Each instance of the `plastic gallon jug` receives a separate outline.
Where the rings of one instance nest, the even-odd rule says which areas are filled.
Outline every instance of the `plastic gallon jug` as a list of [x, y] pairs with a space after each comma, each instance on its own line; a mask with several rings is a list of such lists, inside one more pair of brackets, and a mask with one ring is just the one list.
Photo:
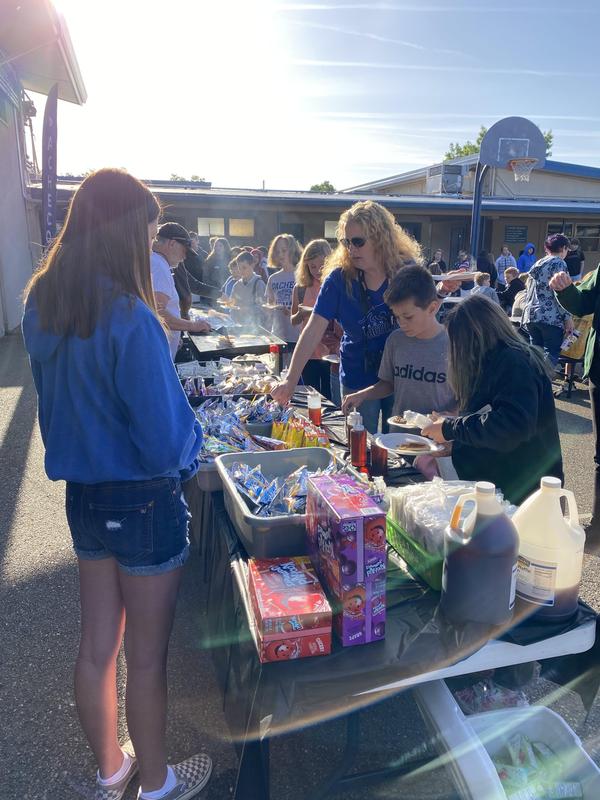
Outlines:
[[[540, 489], [524, 501], [513, 517], [520, 538], [517, 584], [517, 596], [536, 607], [539, 616], [555, 619], [565, 618], [573, 614], [577, 607], [582, 568], [585, 533], [579, 523], [577, 507], [573, 493], [562, 488], [560, 480], [554, 477], [542, 477]], [[569, 516], [565, 518], [561, 506], [561, 497], [566, 498]]]
[[[499, 625], [511, 620], [515, 601], [518, 549], [518, 537], [516, 527], [504, 512], [496, 496], [494, 483], [477, 482], [473, 493], [464, 494], [458, 500], [445, 536], [445, 552], [440, 605], [447, 619], [455, 623], [475, 622]], [[460, 518], [463, 505], [469, 501], [475, 501], [476, 507], [460, 528]]]

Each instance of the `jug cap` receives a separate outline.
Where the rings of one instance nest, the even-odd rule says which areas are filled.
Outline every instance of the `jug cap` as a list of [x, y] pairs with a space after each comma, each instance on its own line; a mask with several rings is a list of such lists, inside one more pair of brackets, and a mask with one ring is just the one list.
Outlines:
[[545, 487], [555, 489], [562, 489], [562, 484], [560, 479], [552, 476], [546, 476], [541, 478], [541, 482], [540, 483], [541, 487]]
[[480, 481], [475, 483], [475, 490], [477, 494], [495, 495], [496, 488], [494, 484], [490, 482], [484, 481]]

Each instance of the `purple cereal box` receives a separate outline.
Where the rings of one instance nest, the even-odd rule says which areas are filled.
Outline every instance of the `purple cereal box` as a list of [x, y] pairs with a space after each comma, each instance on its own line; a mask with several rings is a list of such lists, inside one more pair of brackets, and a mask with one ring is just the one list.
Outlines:
[[334, 627], [344, 646], [365, 643], [385, 638], [385, 582], [386, 558], [385, 515], [379, 507], [354, 479], [348, 476], [321, 475], [310, 478], [308, 483], [307, 522], [308, 552], [325, 588], [335, 597], [333, 604], [336, 608], [334, 619]]
[[381, 576], [375, 580], [349, 587], [343, 587], [342, 596], [339, 600], [334, 600], [334, 621], [333, 626], [336, 633], [344, 646], [360, 645], [385, 638], [385, 619], [386, 615], [385, 588], [385, 576]]

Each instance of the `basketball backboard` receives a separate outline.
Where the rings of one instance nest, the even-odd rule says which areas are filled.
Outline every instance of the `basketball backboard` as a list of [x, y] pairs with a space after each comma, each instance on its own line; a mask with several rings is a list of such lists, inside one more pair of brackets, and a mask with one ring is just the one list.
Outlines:
[[539, 128], [528, 119], [521, 117], [507, 117], [495, 123], [488, 131], [482, 141], [480, 149], [480, 163], [483, 165], [506, 168], [513, 159], [537, 159], [536, 168], [544, 167], [546, 152], [546, 143], [543, 135]]

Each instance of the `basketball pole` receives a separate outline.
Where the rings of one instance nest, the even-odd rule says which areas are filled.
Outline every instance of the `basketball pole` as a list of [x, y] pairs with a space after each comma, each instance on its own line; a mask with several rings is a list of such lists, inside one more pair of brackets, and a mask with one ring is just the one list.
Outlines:
[[483, 187], [483, 182], [489, 167], [478, 160], [476, 169], [473, 200], [470, 237], [470, 247], [472, 256], [476, 259], [479, 251], [479, 242], [481, 234], [481, 211]]

